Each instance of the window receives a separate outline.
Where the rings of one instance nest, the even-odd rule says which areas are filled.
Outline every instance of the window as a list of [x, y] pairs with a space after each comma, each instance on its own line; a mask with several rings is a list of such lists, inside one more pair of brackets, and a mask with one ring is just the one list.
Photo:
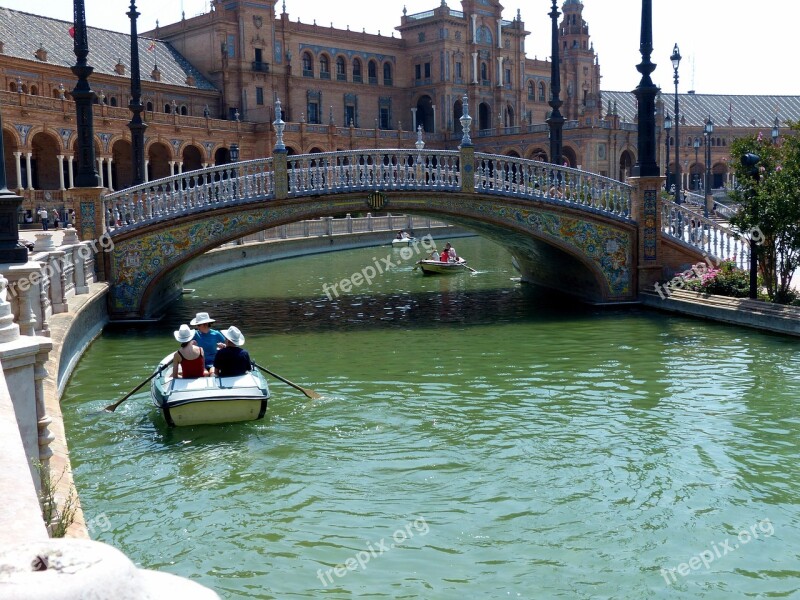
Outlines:
[[539, 101], [542, 102], [546, 102], [546, 97], [545, 86], [543, 82], [539, 82]]
[[424, 65], [424, 78], [426, 79], [430, 79], [431, 77], [431, 63], [427, 61]]
[[535, 100], [535, 90], [533, 82], [529, 82], [527, 87], [528, 89], [528, 99], [531, 100]]
[[368, 78], [370, 84], [377, 84], [377, 66], [375, 60], [370, 60], [368, 64]]
[[303, 77], [314, 77], [313, 68], [313, 60], [312, 56], [310, 52], [304, 52], [302, 56], [302, 61]]
[[349, 105], [345, 107], [345, 126], [351, 126], [357, 127], [356, 115], [355, 106]]
[[383, 68], [383, 81], [384, 85], [388, 86], [392, 86], [392, 71], [391, 64], [387, 63], [384, 63]]
[[421, 77], [421, 65], [416, 63], [415, 68], [415, 79], [420, 81]]
[[309, 101], [308, 106], [307, 104], [308, 123], [313, 124], [320, 124], [319, 103]]
[[321, 113], [320, 108], [322, 100], [322, 95], [321, 91], [309, 91], [307, 93], [307, 121], [311, 124], [321, 124]]
[[320, 56], [320, 79], [330, 79], [330, 67], [329, 58], [325, 55]]
[[511, 84], [511, 69], [505, 69], [504, 76], [504, 82], [507, 86]]
[[386, 130], [390, 129], [390, 109], [387, 107], [380, 107], [380, 117], [379, 115], [380, 124], [379, 125], [380, 129]]
[[455, 63], [455, 73], [456, 81], [459, 82], [462, 78], [462, 63], [459, 61]]
[[344, 58], [340, 56], [336, 60], [336, 76], [337, 80], [342, 81], [346, 81], [346, 75], [345, 62]]
[[481, 78], [483, 85], [489, 85], [488, 74], [488, 68], [486, 63], [482, 62], [480, 66], [480, 72]]
[[254, 49], [255, 55], [255, 62], [260, 63], [262, 62], [262, 49], [258, 48]]
[[227, 42], [226, 46], [227, 52], [227, 56], [230, 58], [234, 58], [236, 55], [235, 48], [236, 42], [235, 35], [229, 34], [227, 37]]
[[362, 75], [362, 65], [360, 59], [356, 58], [353, 62], [353, 81], [359, 83], [363, 82]]
[[263, 87], [256, 86], [256, 104], [259, 105], [263, 105], [264, 103], [264, 91]]
[[164, 105], [164, 113], [169, 114], [170, 114], [172, 109], [171, 104], [168, 103]]

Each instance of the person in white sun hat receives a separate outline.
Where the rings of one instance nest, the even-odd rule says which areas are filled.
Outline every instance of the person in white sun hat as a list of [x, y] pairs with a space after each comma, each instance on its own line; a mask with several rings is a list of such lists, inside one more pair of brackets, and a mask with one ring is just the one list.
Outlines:
[[226, 346], [217, 352], [214, 362], [214, 374], [223, 377], [237, 376], [242, 375], [251, 370], [252, 366], [252, 362], [248, 352], [242, 348], [245, 342], [245, 338], [238, 328], [232, 326], [222, 332], [226, 340]]
[[213, 364], [217, 350], [225, 346], [226, 340], [220, 331], [211, 328], [211, 324], [215, 322], [207, 312], [199, 312], [188, 324], [196, 328], [194, 339], [203, 350], [206, 370], [210, 368]]

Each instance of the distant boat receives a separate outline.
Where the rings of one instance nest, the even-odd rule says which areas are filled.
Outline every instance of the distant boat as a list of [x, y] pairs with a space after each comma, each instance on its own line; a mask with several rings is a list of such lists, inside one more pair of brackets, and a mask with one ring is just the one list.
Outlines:
[[474, 272], [475, 270], [469, 267], [464, 259], [459, 257], [459, 259], [455, 262], [445, 262], [434, 260], [421, 260], [416, 263], [415, 268], [419, 267], [425, 275], [440, 274], [450, 274], [467, 271], [471, 271]]
[[401, 238], [394, 238], [392, 241], [392, 247], [403, 247], [410, 246], [416, 243], [416, 238], [412, 237], [405, 237]]
[[[211, 376], [207, 377], [172, 379], [172, 366], [167, 366], [151, 381], [151, 397], [154, 405], [162, 411], [168, 426], [189, 426], [205, 424], [215, 424], [263, 419], [270, 395], [266, 380], [260, 372], [254, 369], [240, 376], [228, 377]], [[171, 353], [161, 361], [159, 368], [172, 361], [174, 354]]]

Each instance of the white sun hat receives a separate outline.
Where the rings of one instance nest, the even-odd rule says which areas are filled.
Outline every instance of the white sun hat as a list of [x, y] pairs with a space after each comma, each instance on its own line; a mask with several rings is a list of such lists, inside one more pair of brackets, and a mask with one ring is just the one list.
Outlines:
[[221, 332], [225, 337], [235, 345], [239, 347], [243, 346], [245, 342], [245, 338], [238, 328], [232, 325], [231, 327]]
[[188, 325], [183, 324], [179, 326], [179, 330], [173, 332], [175, 339], [180, 343], [185, 343], [190, 341], [195, 337], [195, 332], [190, 329]]
[[196, 314], [196, 317], [191, 320], [189, 324], [192, 326], [196, 326], [202, 324], [215, 322], [215, 320], [210, 318], [209, 314], [206, 312], [201, 312]]

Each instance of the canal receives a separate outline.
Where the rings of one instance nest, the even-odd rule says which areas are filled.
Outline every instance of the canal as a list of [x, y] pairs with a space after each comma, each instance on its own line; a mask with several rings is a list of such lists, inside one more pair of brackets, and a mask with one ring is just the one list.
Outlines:
[[[794, 339], [636, 309], [602, 309], [572, 305], [543, 291], [519, 285], [506, 251], [479, 237], [452, 240], [478, 273], [426, 278], [412, 268], [416, 260], [386, 246], [304, 257], [241, 269], [199, 280], [158, 325], [137, 328], [109, 327], [80, 360], [62, 401], [76, 482], [92, 537], [120, 548], [140, 566], [179, 574], [211, 587], [224, 598], [355, 598], [659, 598], [788, 597], [800, 594], [800, 513], [800, 413], [797, 402], [800, 348]], [[274, 379], [266, 418], [252, 423], [170, 430], [152, 405], [145, 387], [112, 414], [97, 412], [135, 387], [164, 355], [178, 347], [171, 333], [200, 311], [209, 311], [221, 328], [237, 324], [255, 361], [324, 397], [313, 401]], [[371, 282], [329, 299], [322, 289], [388, 257], [395, 266]]]

